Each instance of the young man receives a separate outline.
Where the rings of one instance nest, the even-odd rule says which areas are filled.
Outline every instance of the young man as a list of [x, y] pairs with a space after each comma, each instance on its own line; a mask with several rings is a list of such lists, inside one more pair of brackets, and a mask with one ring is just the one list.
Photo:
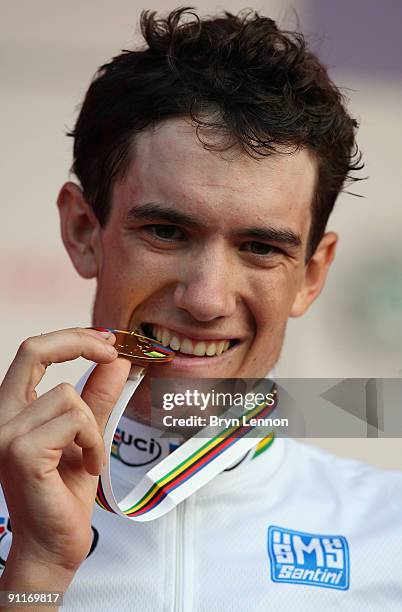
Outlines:
[[[149, 422], [151, 377], [264, 378], [278, 360], [288, 318], [302, 315], [322, 290], [335, 251], [337, 235], [324, 229], [341, 187], [359, 165], [354, 138], [356, 124], [345, 109], [340, 95], [316, 57], [307, 50], [301, 35], [281, 32], [271, 20], [254, 14], [187, 21], [183, 9], [172, 12], [165, 21], [145, 12], [140, 23], [148, 46], [136, 51], [126, 51], [101, 68], [87, 93], [74, 130], [74, 171], [80, 184], [66, 182], [58, 197], [63, 241], [80, 276], [97, 279], [93, 326], [129, 330], [138, 328], [178, 351], [172, 364], [151, 366], [120, 424], [121, 443], [130, 448], [111, 461], [114, 481], [119, 494], [132, 489], [150, 469], [167, 457], [174, 463], [177, 450], [157, 444]], [[23, 342], [0, 390], [0, 476], [5, 498], [0, 500], [0, 553], [4, 569], [0, 582], [1, 591], [64, 591], [67, 610], [268, 610], [350, 609], [359, 610], [400, 609], [402, 564], [401, 559], [402, 475], [382, 472], [353, 461], [342, 460], [289, 440], [265, 441], [161, 517], [148, 522], [130, 521], [93, 505], [104, 453], [102, 438], [105, 423], [124, 386], [131, 363], [116, 356], [113, 333], [76, 329], [45, 334]], [[37, 399], [35, 389], [50, 363], [67, 361], [81, 356], [98, 363], [81, 394], [65, 383]]]

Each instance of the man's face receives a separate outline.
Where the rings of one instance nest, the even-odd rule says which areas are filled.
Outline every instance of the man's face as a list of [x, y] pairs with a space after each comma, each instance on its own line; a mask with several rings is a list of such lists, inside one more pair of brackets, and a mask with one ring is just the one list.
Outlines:
[[150, 375], [158, 377], [262, 377], [271, 369], [279, 357], [287, 320], [302, 282], [315, 178], [315, 163], [305, 150], [291, 155], [276, 155], [257, 161], [244, 154], [237, 155], [219, 154], [203, 149], [196, 137], [194, 128], [185, 120], [169, 120], [141, 134], [136, 141], [136, 152], [125, 178], [114, 186], [109, 220], [99, 235], [100, 243], [94, 318], [95, 325], [131, 330], [138, 328], [178, 350], [175, 360], [168, 365], [151, 366]]

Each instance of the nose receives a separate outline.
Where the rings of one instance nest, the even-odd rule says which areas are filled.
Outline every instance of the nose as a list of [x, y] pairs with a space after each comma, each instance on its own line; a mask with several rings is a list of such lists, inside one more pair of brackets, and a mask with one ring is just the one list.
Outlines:
[[176, 286], [174, 294], [174, 302], [177, 307], [187, 311], [195, 320], [207, 322], [220, 317], [228, 317], [232, 315], [236, 308], [235, 274], [228, 255], [223, 244], [209, 245], [204, 245], [203, 249], [196, 256], [192, 255], [187, 262], [183, 262], [181, 278]]

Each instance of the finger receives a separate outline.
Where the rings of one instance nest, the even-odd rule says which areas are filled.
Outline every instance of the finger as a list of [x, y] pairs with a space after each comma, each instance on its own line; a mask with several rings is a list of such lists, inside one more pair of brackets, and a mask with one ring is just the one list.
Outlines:
[[34, 430], [15, 438], [9, 447], [9, 465], [21, 475], [28, 478], [36, 477], [41, 478], [57, 468], [64, 448], [74, 442], [83, 449], [83, 463], [86, 470], [93, 475], [99, 475], [102, 468], [104, 449], [103, 441], [97, 427], [81, 409], [74, 408], [69, 411], [51, 420]]
[[109, 416], [121, 393], [126, 382], [132, 365], [130, 361], [125, 358], [119, 357], [114, 361], [106, 365], [98, 365], [91, 374], [83, 389], [81, 396], [84, 401], [91, 409], [98, 424], [99, 430], [103, 434], [106, 423]]
[[91, 410], [81, 398], [72, 385], [65, 383], [61, 384], [47, 392], [16, 415], [13, 419], [2, 425], [0, 432], [0, 448], [6, 448], [8, 440], [27, 433], [41, 426], [47, 422], [69, 411], [74, 408], [83, 410], [93, 425], [97, 426], [95, 418]]
[[49, 363], [60, 363], [82, 357], [100, 363], [108, 363], [116, 359], [117, 353], [111, 343], [115, 342], [115, 336], [92, 330], [79, 329], [64, 330], [30, 338], [24, 341], [19, 348], [17, 354], [8, 371], [0, 389], [0, 399], [7, 407], [6, 421], [13, 417], [29, 403], [36, 399], [34, 392], [35, 388], [41, 380]]

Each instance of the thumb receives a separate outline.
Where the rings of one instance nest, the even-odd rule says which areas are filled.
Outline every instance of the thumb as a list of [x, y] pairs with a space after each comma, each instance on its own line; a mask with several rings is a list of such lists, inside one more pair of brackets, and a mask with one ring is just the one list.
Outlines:
[[107, 364], [98, 364], [91, 374], [82, 391], [81, 397], [91, 409], [94, 415], [101, 433], [103, 435], [104, 429], [109, 416], [121, 393], [128, 378], [130, 370], [132, 365], [130, 360], [122, 357], [119, 357], [111, 363]]

